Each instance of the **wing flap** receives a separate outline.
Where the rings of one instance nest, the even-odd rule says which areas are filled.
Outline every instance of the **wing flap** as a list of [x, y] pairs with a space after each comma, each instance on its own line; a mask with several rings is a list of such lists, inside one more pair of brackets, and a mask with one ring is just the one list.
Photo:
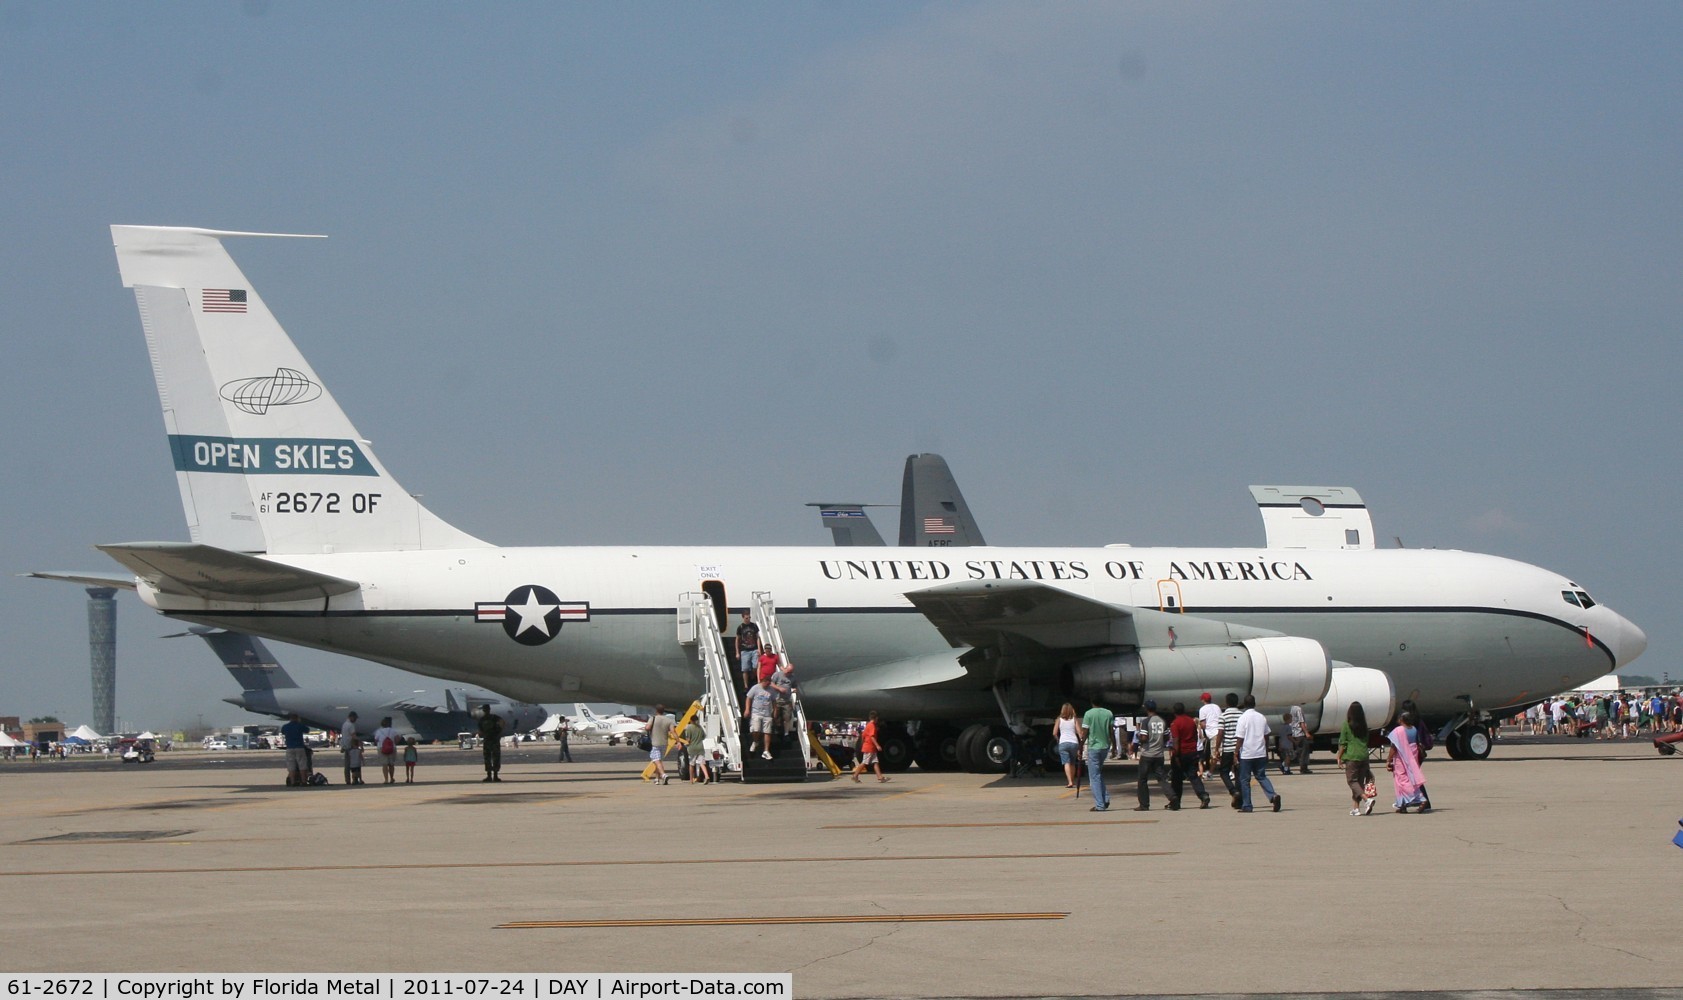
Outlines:
[[196, 543], [149, 542], [100, 545], [96, 546], [160, 592], [215, 601], [244, 602], [278, 602], [322, 598], [359, 590], [361, 583], [245, 554]]

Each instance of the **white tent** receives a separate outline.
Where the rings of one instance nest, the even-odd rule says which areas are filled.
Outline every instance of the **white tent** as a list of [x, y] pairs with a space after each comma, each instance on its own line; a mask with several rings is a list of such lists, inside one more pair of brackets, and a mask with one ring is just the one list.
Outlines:
[[5, 731], [0, 731], [0, 748], [4, 748], [23, 747], [29, 745], [12, 738]]
[[86, 724], [84, 724], [68, 735], [80, 738], [91, 742], [103, 739], [105, 738]]
[[1615, 674], [1608, 674], [1573, 689], [1573, 693], [1612, 693], [1621, 690], [1620, 678]]
[[137, 739], [150, 739], [154, 740], [158, 738], [156, 734], [148, 730], [138, 735]]

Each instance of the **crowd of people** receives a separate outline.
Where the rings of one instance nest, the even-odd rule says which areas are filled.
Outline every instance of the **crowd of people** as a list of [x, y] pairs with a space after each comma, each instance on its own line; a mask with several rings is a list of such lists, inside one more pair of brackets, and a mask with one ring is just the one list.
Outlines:
[[[1180, 810], [1188, 786], [1203, 810], [1213, 805], [1204, 780], [1219, 780], [1233, 810], [1248, 813], [1256, 808], [1253, 785], [1273, 812], [1281, 811], [1284, 797], [1274, 786], [1268, 772], [1277, 767], [1281, 775], [1308, 774], [1312, 735], [1301, 706], [1293, 706], [1280, 716], [1277, 730], [1257, 707], [1254, 696], [1227, 693], [1219, 707], [1210, 693], [1203, 693], [1196, 714], [1178, 702], [1164, 710], [1153, 699], [1144, 702], [1144, 715], [1124, 720], [1096, 701], [1079, 717], [1073, 704], [1065, 703], [1053, 725], [1053, 736], [1068, 788], [1080, 791], [1083, 764], [1095, 812], [1109, 811], [1111, 803], [1103, 765], [1113, 759], [1136, 759], [1135, 811], [1151, 810], [1153, 787], [1160, 791], [1167, 810]], [[1371, 729], [1360, 703], [1352, 704], [1342, 724], [1336, 755], [1352, 792], [1351, 816], [1369, 815], [1380, 795], [1370, 763], [1381, 758], [1391, 779], [1394, 813], [1431, 812], [1423, 766], [1433, 738], [1412, 702], [1404, 701], [1395, 724], [1382, 732]]]
[[1668, 691], [1589, 693], [1566, 693], [1534, 706], [1510, 721], [1524, 733], [1532, 735], [1561, 735], [1585, 738], [1613, 739], [1663, 735], [1683, 732], [1683, 689]]

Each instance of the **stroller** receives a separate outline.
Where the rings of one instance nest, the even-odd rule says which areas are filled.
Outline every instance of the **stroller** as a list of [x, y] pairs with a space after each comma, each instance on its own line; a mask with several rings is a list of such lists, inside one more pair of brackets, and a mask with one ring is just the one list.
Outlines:
[[[328, 784], [328, 779], [324, 774], [314, 769], [313, 762], [314, 749], [306, 746], [305, 751], [305, 777], [302, 784], [306, 786], [319, 786]], [[293, 780], [289, 772], [286, 781], [287, 785], [293, 785]]]

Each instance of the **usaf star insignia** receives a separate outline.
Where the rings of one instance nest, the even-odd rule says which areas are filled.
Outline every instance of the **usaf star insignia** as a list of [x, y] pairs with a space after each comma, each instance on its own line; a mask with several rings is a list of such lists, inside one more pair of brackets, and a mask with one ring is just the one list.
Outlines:
[[475, 621], [482, 623], [500, 623], [509, 637], [522, 644], [534, 646], [546, 643], [556, 636], [566, 621], [589, 621], [589, 602], [562, 602], [550, 589], [537, 585], [522, 585], [512, 590], [503, 602], [475, 602]]

